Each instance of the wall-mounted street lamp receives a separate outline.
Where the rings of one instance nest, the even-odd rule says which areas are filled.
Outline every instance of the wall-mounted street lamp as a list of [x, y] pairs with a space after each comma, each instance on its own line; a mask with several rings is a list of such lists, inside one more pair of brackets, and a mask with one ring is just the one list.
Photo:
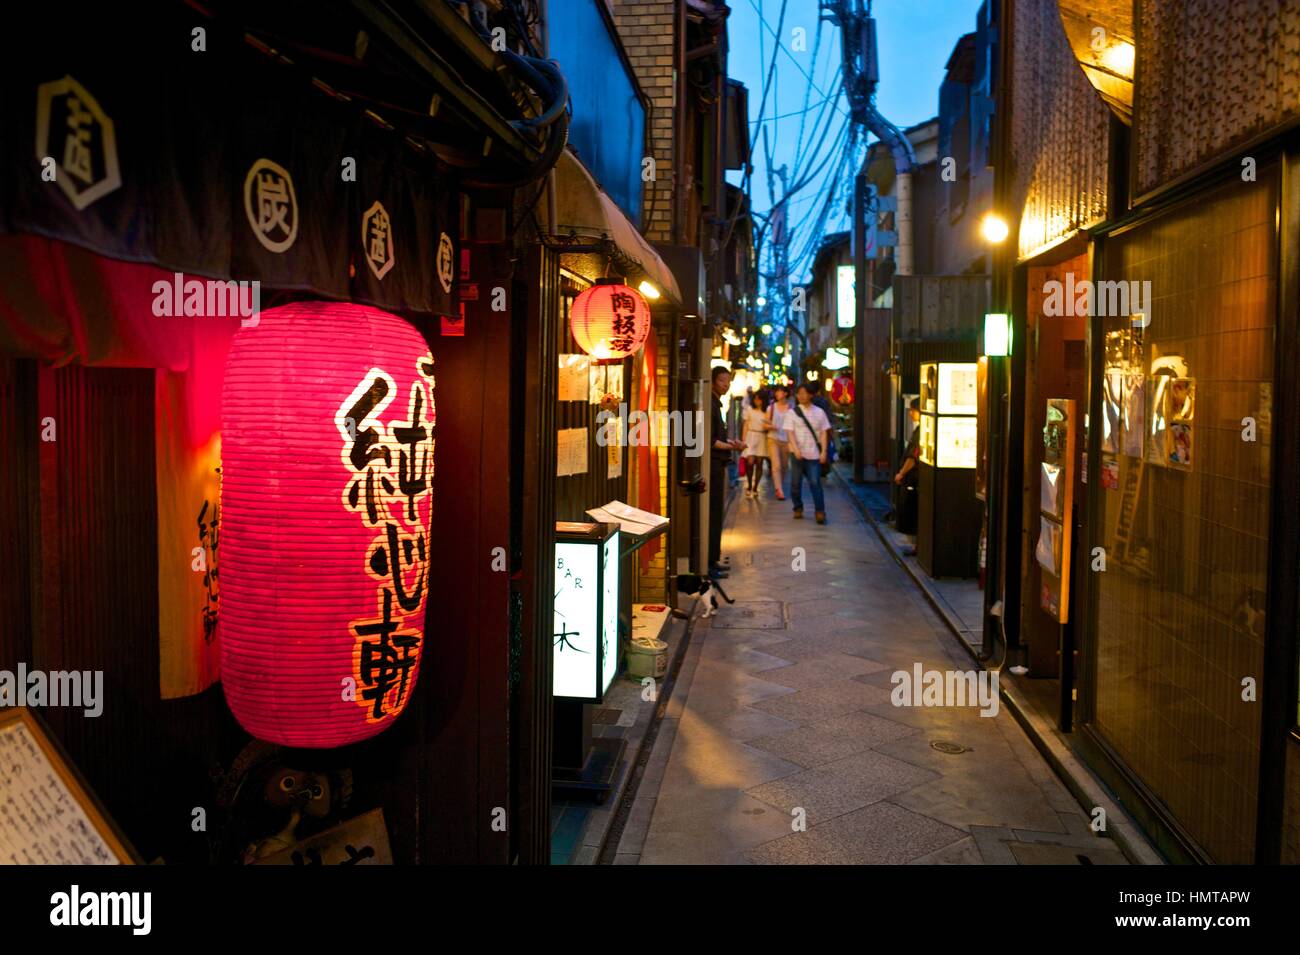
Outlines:
[[987, 313], [984, 318], [984, 355], [990, 357], [1005, 357], [1010, 355], [1012, 351], [1012, 329], [1010, 316], [1004, 313]]
[[998, 244], [1005, 240], [1009, 234], [1009, 228], [1005, 220], [990, 211], [980, 221], [980, 233], [985, 240], [992, 244]]

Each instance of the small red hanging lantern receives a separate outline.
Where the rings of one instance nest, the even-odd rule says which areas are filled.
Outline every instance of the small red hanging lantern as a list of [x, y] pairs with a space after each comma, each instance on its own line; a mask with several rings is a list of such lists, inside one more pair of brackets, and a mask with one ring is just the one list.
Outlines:
[[221, 569], [222, 595], [220, 626], [222, 681], [227, 703], [242, 726], [258, 739], [293, 747], [338, 747], [370, 737], [388, 727], [410, 701], [419, 670], [431, 552], [429, 534], [432, 501], [434, 409], [432, 359], [425, 339], [405, 320], [371, 307], [311, 301], [270, 309], [236, 334], [227, 360], [222, 407]]
[[651, 329], [651, 314], [644, 298], [635, 290], [622, 284], [607, 284], [594, 286], [579, 294], [572, 304], [570, 311], [570, 325], [573, 336], [582, 350], [597, 360], [620, 360], [634, 354], [644, 345]]
[[852, 377], [847, 374], [840, 374], [832, 381], [831, 396], [833, 401], [840, 404], [852, 404], [854, 400], [855, 386]]

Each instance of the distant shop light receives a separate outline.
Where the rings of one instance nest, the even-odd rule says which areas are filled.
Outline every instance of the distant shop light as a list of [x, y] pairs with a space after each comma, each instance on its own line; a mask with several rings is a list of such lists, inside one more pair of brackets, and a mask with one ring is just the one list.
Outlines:
[[780, 355], [784, 353], [784, 345], [777, 344], [774, 349], [776, 354]]
[[766, 323], [762, 325], [761, 324], [760, 329], [761, 333], [765, 336], [771, 334], [772, 330], [772, 326]]
[[781, 363], [783, 367], [790, 367], [793, 363], [792, 359], [790, 355], [787, 354], [782, 356]]
[[847, 348], [839, 348], [831, 347], [826, 350], [825, 357], [822, 362], [822, 366], [827, 370], [834, 371], [849, 367], [850, 363], [849, 352]]
[[756, 303], [758, 307], [764, 307], [767, 305], [767, 301], [765, 297], [760, 295], [756, 298]]
[[984, 319], [984, 355], [991, 357], [1005, 357], [1010, 355], [1012, 350], [1012, 329], [1009, 316], [1004, 313], [987, 313]]
[[985, 214], [980, 223], [980, 232], [984, 239], [993, 244], [998, 244], [1005, 240], [1009, 234], [1009, 228], [1005, 220], [991, 212]]

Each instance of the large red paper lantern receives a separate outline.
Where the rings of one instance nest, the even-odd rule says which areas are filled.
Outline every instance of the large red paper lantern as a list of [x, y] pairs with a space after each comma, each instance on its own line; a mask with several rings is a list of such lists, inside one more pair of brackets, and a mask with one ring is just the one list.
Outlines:
[[389, 726], [408, 704], [417, 679], [422, 646], [431, 549], [428, 537], [432, 502], [434, 405], [433, 363], [427, 343], [410, 323], [375, 308], [313, 301], [271, 309], [235, 335], [226, 367], [222, 407], [221, 582], [219, 629], [223, 686], [228, 704], [243, 728], [259, 739], [294, 747], [332, 747], [371, 737]]
[[608, 284], [594, 286], [579, 294], [570, 308], [570, 326], [576, 342], [587, 354], [599, 360], [620, 360], [635, 353], [643, 346], [650, 332], [651, 318], [649, 308], [640, 293], [626, 285]]

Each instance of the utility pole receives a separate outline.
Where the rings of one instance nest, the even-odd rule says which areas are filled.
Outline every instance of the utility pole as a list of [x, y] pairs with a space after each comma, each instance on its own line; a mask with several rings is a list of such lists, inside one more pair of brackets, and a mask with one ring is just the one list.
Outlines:
[[[865, 144], [867, 131], [889, 147], [895, 163], [897, 208], [896, 215], [895, 275], [911, 275], [913, 270], [912, 205], [911, 178], [917, 162], [910, 141], [876, 109], [875, 95], [879, 80], [875, 21], [871, 14], [871, 0], [826, 0], [822, 0], [821, 15], [840, 28], [842, 49], [842, 83], [851, 109], [851, 121], [859, 127]], [[865, 367], [868, 348], [867, 310], [870, 303], [871, 282], [866, 254], [867, 216], [874, 213], [866, 156], [855, 177], [853, 205], [853, 252], [855, 275], [854, 375], [856, 398], [854, 405], [854, 482], [866, 481], [868, 397], [870, 376], [878, 375], [880, 370]], [[889, 362], [891, 379], [890, 414], [897, 420], [901, 410], [896, 406], [895, 349], [891, 329]]]
[[781, 327], [784, 332], [782, 362], [790, 355], [790, 337], [789, 333], [791, 322], [788, 251], [789, 247], [788, 206], [788, 168], [783, 164], [777, 169], [776, 174], [781, 183], [781, 197], [777, 222], [779, 229], [773, 236], [774, 240], [775, 271], [780, 302]]

